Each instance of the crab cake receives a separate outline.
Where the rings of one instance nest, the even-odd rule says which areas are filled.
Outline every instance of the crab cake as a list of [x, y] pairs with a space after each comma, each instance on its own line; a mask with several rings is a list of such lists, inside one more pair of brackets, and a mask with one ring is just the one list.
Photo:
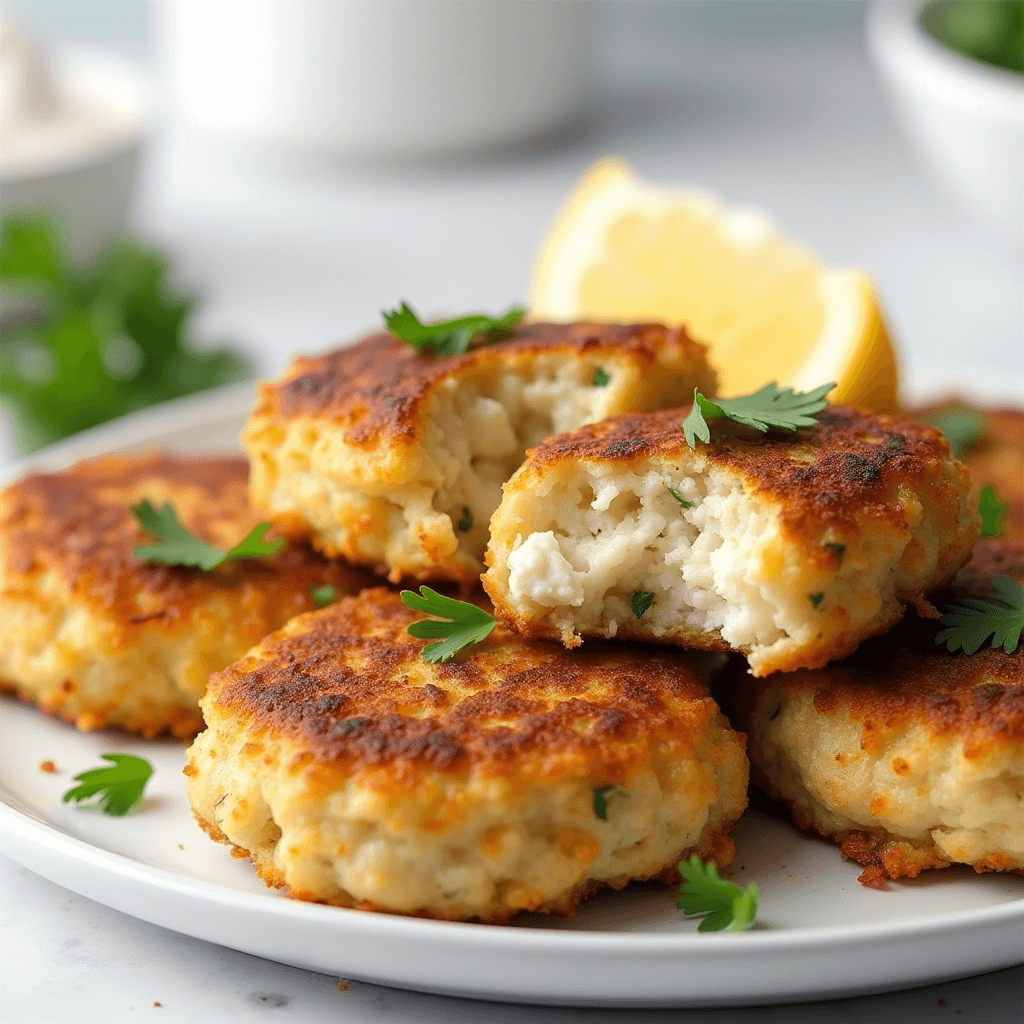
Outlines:
[[[979, 871], [1024, 869], [1024, 644], [1012, 654], [986, 644], [974, 654], [950, 653], [934, 641], [942, 625], [910, 615], [889, 633], [864, 643], [852, 657], [824, 669], [773, 675], [755, 682], [734, 666], [722, 689], [738, 712], [734, 720], [747, 732], [754, 781], [773, 798], [788, 804], [798, 827], [817, 831], [841, 845], [842, 853], [866, 867], [860, 879], [868, 885], [919, 873], [922, 869], [966, 862]], [[1024, 581], [1024, 548], [980, 544], [948, 597], [985, 594], [993, 577], [1007, 576]]]
[[294, 620], [236, 664], [213, 676], [203, 707], [208, 727], [188, 751], [187, 790], [197, 821], [213, 837], [251, 856], [260, 877], [296, 898], [403, 914], [502, 922], [521, 910], [570, 914], [584, 897], [603, 887], [621, 888], [634, 879], [674, 877], [676, 862], [692, 853], [726, 864], [734, 853], [728, 832], [746, 804], [747, 764], [742, 744], [694, 674], [692, 655], [600, 644], [570, 655], [557, 645], [523, 639], [500, 627], [456, 660], [432, 665], [419, 656], [424, 643], [405, 633], [416, 616], [394, 592], [379, 588]]
[[590, 636], [617, 636], [746, 653], [752, 674], [819, 666], [852, 652], [861, 640], [890, 628], [902, 615], [907, 601], [926, 606], [922, 595], [948, 581], [966, 558], [977, 535], [977, 515], [968, 501], [969, 478], [937, 430], [909, 419], [834, 406], [819, 414], [817, 424], [792, 432], [761, 433], [718, 419], [712, 425], [712, 442], [689, 448], [679, 425], [687, 409], [625, 416], [554, 438], [539, 446], [506, 486], [502, 504], [493, 517], [484, 584], [501, 618], [526, 635], [559, 637], [569, 647]]
[[959, 400], [951, 400], [914, 411], [913, 416], [952, 432], [957, 427], [960, 439], [960, 458], [969, 469], [975, 488], [990, 484], [995, 488], [997, 497], [1008, 506], [1000, 535], [1002, 541], [1024, 544], [1024, 411], [1009, 408], [983, 409]]
[[310, 588], [331, 584], [339, 595], [352, 591], [355, 573], [341, 564], [331, 564], [307, 548], [295, 544], [268, 558], [227, 563], [211, 572], [136, 560], [132, 548], [152, 539], [135, 521], [128, 507], [146, 499], [157, 506], [169, 501], [184, 525], [210, 543], [226, 548], [235, 544], [260, 521], [247, 499], [247, 466], [243, 457], [182, 457], [150, 452], [116, 455], [85, 462], [60, 472], [30, 474], [0, 493], [0, 618], [5, 632], [0, 651], [0, 687], [84, 729], [118, 727], [147, 736], [168, 732], [186, 739], [203, 727], [198, 702], [211, 671], [223, 668], [295, 614], [315, 608]]
[[291, 537], [309, 537], [319, 550], [388, 572], [392, 583], [406, 577], [476, 583], [482, 570], [490, 517], [501, 500], [501, 486], [522, 463], [526, 450], [552, 434], [622, 412], [660, 408], [677, 403], [702, 382], [714, 386], [704, 349], [681, 330], [652, 325], [531, 324], [515, 328], [506, 341], [476, 347], [461, 355], [430, 356], [389, 334], [374, 335], [353, 346], [321, 357], [297, 359], [281, 380], [260, 385], [258, 403], [242, 438], [252, 461], [252, 498]]

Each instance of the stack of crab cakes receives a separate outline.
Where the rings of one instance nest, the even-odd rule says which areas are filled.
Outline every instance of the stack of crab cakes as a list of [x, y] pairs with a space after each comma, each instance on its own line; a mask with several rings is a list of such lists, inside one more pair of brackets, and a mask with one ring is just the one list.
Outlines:
[[[502, 922], [522, 911], [570, 913], [591, 893], [645, 879], [675, 880], [680, 860], [695, 855], [724, 867], [735, 854], [729, 833], [746, 806], [748, 778], [789, 809], [797, 825], [835, 840], [872, 884], [960, 861], [982, 870], [1024, 870], [1019, 808], [1024, 767], [1024, 683], [1011, 625], [998, 650], [979, 643], [934, 644], [950, 601], [1012, 609], [1024, 572], [1024, 549], [977, 543], [980, 523], [970, 473], [937, 427], [905, 416], [825, 405], [820, 388], [812, 417], [764, 424], [721, 412], [704, 350], [679, 327], [524, 323], [433, 350], [384, 333], [325, 356], [298, 359], [279, 381], [260, 384], [239, 457], [184, 458], [155, 452], [94, 459], [59, 473], [29, 475], [0, 494], [0, 611], [8, 628], [0, 685], [77, 725], [197, 738], [188, 751], [187, 794], [199, 825], [295, 899], [445, 919]], [[206, 569], [180, 552], [196, 545], [215, 555], [270, 527], [276, 540]], [[390, 581], [437, 582], [444, 594], [369, 588], [371, 568]], [[1004, 483], [1014, 475], [996, 437], [985, 472]], [[714, 421], [701, 432], [682, 428], [700, 408]]]
[[666, 408], [678, 404], [696, 388], [713, 389], [715, 379], [704, 349], [681, 329], [652, 324], [527, 324], [512, 327], [506, 338], [453, 353], [424, 352], [390, 333], [375, 334], [352, 346], [316, 358], [297, 358], [281, 379], [259, 385], [258, 401], [242, 438], [252, 465], [252, 500], [289, 536], [309, 539], [320, 551], [386, 572], [389, 579], [450, 580], [475, 586], [483, 569], [490, 517], [501, 501], [502, 486], [519, 467], [527, 450], [552, 435], [620, 413]]
[[207, 727], [189, 751], [188, 794], [197, 819], [210, 836], [251, 857], [260, 876], [297, 898], [439, 918], [503, 921], [519, 911], [569, 913], [591, 892], [641, 879], [676, 879], [679, 860], [694, 855], [726, 865], [734, 854], [729, 832], [746, 805], [748, 766], [741, 737], [721, 714], [691, 654], [636, 645], [594, 645], [581, 654], [495, 624], [479, 584], [492, 514], [527, 448], [554, 433], [622, 411], [668, 406], [714, 381], [703, 352], [683, 331], [654, 325], [528, 324], [498, 342], [454, 354], [424, 354], [386, 334], [318, 359], [299, 359], [281, 381], [264, 385], [243, 437], [252, 463], [252, 498], [283, 532], [389, 576], [459, 584], [489, 625], [471, 646], [439, 661], [409, 629], [421, 619], [393, 590], [370, 590], [294, 620], [211, 680], [203, 705]]
[[[977, 487], [941, 432], [915, 419], [831, 406], [800, 430], [756, 433], [747, 426], [715, 420], [708, 443], [689, 444], [679, 426], [685, 410], [619, 417], [538, 445], [509, 484], [493, 521], [484, 584], [502, 620], [528, 635], [556, 637], [569, 646], [617, 636], [734, 653], [714, 690], [746, 738], [754, 784], [788, 808], [799, 828], [820, 832], [865, 867], [861, 880], [870, 885], [958, 862], [983, 870], [1024, 870], [1024, 650], [1017, 645], [1024, 608], [1024, 551], [1007, 537], [978, 544]], [[993, 427], [1014, 417], [992, 414], [980, 447], [986, 455], [980, 483], [998, 479], [1012, 502], [1016, 492], [997, 470], [1020, 463], [1020, 451], [1000, 440]]]

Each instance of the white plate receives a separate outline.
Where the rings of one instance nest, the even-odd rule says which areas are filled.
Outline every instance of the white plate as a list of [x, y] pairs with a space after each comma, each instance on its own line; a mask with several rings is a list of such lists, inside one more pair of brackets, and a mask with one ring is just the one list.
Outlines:
[[[843, 861], [832, 845], [800, 836], [783, 823], [750, 811], [736, 829], [735, 879], [759, 882], [762, 908], [757, 929], [741, 935], [701, 934], [675, 910], [673, 893], [647, 886], [598, 896], [571, 920], [525, 916], [509, 928], [428, 921], [299, 903], [264, 888], [249, 866], [206, 838], [192, 821], [180, 778], [184, 749], [173, 742], [136, 740], [117, 733], [81, 733], [6, 698], [0, 704], [0, 818], [5, 852], [25, 866], [83, 895], [152, 923], [283, 963], [347, 978], [427, 991], [512, 1001], [614, 1006], [702, 1006], [789, 1001], [877, 992], [978, 974], [1024, 961], [1024, 878], [952, 868], [876, 891], [858, 885], [858, 867]], [[233, 448], [252, 395], [244, 385], [171, 404], [89, 432], [32, 460], [50, 469], [101, 452], [158, 443], [187, 451]], [[143, 812], [118, 820], [59, 802], [73, 775], [96, 764], [107, 750], [141, 753], [156, 766]], [[43, 760], [57, 762], [57, 775], [38, 770]]]

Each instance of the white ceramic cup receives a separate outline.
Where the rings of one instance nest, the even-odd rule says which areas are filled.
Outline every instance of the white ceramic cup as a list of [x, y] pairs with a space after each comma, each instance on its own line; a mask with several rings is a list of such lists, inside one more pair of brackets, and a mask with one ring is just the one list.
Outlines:
[[320, 155], [403, 156], [432, 155], [485, 148], [543, 133], [569, 120], [584, 103], [590, 89], [590, 4], [581, 0], [162, 0], [154, 5], [154, 41], [172, 119], [224, 138], [272, 149]]
[[1024, 249], [1024, 77], [961, 56], [929, 37], [919, 23], [921, 0], [874, 0], [868, 19], [868, 40], [873, 55], [889, 87], [897, 111], [915, 145], [940, 183], [992, 240], [1019, 257]]

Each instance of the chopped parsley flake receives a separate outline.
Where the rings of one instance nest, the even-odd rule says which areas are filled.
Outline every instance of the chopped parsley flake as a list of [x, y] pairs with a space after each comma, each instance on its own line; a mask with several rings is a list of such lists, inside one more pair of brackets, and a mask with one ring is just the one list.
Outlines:
[[309, 592], [312, 599], [318, 608], [322, 608], [335, 602], [338, 598], [336, 587], [331, 584], [326, 584], [319, 586], [311, 586]]
[[679, 504], [683, 508], [694, 508], [696, 504], [685, 499], [680, 492], [669, 485], [668, 491]]
[[982, 537], [999, 537], [1002, 533], [1004, 518], [1008, 510], [1008, 506], [999, 500], [995, 488], [991, 485], [986, 485], [980, 490], [978, 505], [978, 510], [981, 521], [980, 533]]
[[632, 595], [631, 602], [631, 608], [637, 619], [641, 619], [644, 614], [649, 608], [653, 602], [654, 596], [653, 592], [639, 591]]
[[610, 796], [628, 797], [628, 792], [614, 784], [610, 784], [602, 787], [596, 788], [593, 792], [593, 807], [595, 816], [601, 820], [608, 820], [608, 804]]

